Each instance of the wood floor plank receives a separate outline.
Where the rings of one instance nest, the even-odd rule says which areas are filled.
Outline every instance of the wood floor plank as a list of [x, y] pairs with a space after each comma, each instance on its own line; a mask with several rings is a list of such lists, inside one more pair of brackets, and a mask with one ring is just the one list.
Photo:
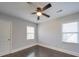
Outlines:
[[33, 47], [19, 51], [14, 53], [3, 56], [1, 57], [77, 57], [69, 54], [68, 54], [58, 51], [50, 49], [44, 47], [38, 46], [33, 46]]

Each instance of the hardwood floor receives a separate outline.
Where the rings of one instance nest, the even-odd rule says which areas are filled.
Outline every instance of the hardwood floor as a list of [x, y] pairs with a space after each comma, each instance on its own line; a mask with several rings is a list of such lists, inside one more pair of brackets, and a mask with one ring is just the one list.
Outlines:
[[1, 57], [77, 57], [72, 55], [71, 55], [61, 52], [54, 50], [43, 47], [39, 46], [35, 46], [33, 47], [19, 51], [14, 53], [3, 56]]

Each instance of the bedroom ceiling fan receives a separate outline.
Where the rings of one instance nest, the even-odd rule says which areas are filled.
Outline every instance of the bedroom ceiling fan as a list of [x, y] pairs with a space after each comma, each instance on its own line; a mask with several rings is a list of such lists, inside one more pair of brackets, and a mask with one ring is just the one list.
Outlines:
[[36, 12], [31, 13], [34, 14], [38, 15], [37, 16], [37, 20], [39, 20], [41, 15], [42, 15], [49, 18], [50, 16], [45, 13], [42, 12], [48, 9], [49, 8], [53, 6], [49, 3], [50, 4], [48, 4], [42, 8], [41, 7], [37, 7]]

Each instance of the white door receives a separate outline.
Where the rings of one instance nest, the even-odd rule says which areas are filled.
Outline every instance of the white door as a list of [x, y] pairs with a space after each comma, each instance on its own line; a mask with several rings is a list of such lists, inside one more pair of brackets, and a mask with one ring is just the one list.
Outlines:
[[10, 52], [11, 44], [11, 22], [0, 20], [0, 56], [7, 54]]

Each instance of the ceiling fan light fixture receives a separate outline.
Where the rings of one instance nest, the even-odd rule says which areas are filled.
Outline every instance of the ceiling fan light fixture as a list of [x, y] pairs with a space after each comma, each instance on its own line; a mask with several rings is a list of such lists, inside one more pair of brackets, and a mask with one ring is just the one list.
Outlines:
[[49, 3], [50, 4], [45, 5], [43, 8], [39, 7], [36, 8], [35, 12], [31, 13], [34, 14], [38, 15], [37, 16], [37, 20], [41, 19], [40, 18], [41, 15], [42, 17], [42, 15], [49, 18], [50, 16], [47, 14], [42, 12], [44, 11], [53, 6]]
[[35, 13], [38, 15], [36, 16], [41, 16], [43, 14], [40, 12]]

